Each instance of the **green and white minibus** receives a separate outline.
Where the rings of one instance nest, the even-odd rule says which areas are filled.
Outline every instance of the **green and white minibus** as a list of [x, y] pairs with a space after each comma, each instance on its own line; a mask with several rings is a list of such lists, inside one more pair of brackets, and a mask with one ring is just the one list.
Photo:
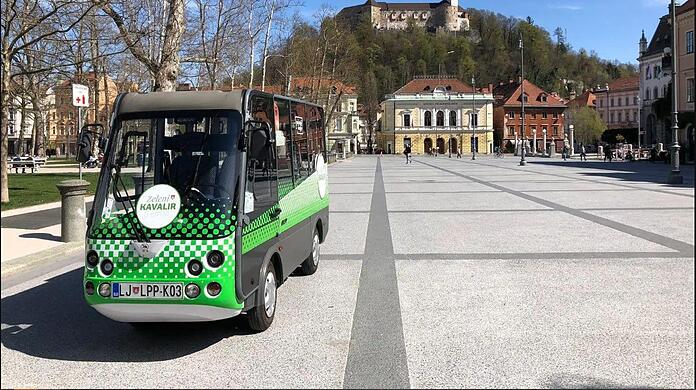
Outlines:
[[[320, 243], [326, 238], [329, 226], [329, 203], [323, 109], [319, 106], [299, 100], [252, 90], [230, 91], [130, 93], [119, 95], [115, 103], [109, 139], [99, 141], [106, 150], [93, 206], [89, 214], [85, 251], [84, 292], [87, 302], [102, 314], [114, 320], [133, 323], [179, 321], [211, 321], [246, 313], [251, 329], [262, 331], [271, 326], [276, 308], [277, 288], [293, 272], [310, 275], [318, 269]], [[90, 145], [96, 135], [85, 133]]]

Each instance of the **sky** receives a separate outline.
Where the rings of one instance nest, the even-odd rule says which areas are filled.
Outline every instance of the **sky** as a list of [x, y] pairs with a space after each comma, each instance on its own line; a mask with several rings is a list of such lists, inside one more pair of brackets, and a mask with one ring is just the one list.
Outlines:
[[[601, 58], [637, 64], [638, 44], [641, 34], [641, 30], [645, 30], [646, 37], [649, 42], [661, 16], [667, 14], [670, 0], [459, 0], [460, 7], [469, 8], [484, 9], [508, 16], [523, 18], [531, 16], [535, 23], [551, 33], [559, 26], [566, 30], [567, 42], [576, 50], [583, 48], [589, 51], [594, 50]], [[304, 0], [304, 9], [301, 13], [310, 17], [322, 4], [328, 4], [337, 11], [344, 7], [364, 3], [366, 0], [334, 0], [330, 2], [323, 0]], [[440, 0], [429, 0], [434, 3]]]

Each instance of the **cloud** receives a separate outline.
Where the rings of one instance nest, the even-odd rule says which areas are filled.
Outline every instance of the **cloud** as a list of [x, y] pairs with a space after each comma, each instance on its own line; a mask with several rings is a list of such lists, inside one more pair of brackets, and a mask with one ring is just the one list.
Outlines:
[[583, 9], [583, 7], [578, 5], [566, 4], [549, 4], [547, 8], [561, 10], [577, 11]]

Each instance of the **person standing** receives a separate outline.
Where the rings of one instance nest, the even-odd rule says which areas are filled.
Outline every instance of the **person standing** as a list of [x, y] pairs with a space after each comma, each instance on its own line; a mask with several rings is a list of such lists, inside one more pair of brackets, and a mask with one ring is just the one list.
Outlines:
[[562, 151], [562, 157], [565, 162], [567, 159], [568, 152], [568, 148], [567, 145], [564, 145]]
[[406, 145], [404, 149], [404, 153], [406, 158], [406, 164], [412, 163], [411, 162], [411, 149], [410, 145]]
[[581, 161], [587, 161], [586, 154], [586, 150], [583, 142], [582, 144], [581, 142], [580, 147], [580, 155]]

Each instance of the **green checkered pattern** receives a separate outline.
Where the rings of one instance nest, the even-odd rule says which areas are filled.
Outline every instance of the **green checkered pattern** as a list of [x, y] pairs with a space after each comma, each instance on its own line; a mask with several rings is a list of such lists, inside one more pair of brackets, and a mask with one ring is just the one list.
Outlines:
[[136, 216], [134, 211], [119, 215], [114, 215], [108, 219], [102, 219], [90, 229], [89, 238], [115, 238], [130, 239], [136, 236], [134, 229], [138, 225], [150, 239], [206, 239], [230, 236], [234, 230], [236, 217], [233, 212], [230, 201], [223, 202], [211, 200], [206, 202], [183, 206], [172, 223], [160, 229], [149, 229], [142, 227]]
[[318, 190], [319, 186], [319, 174], [315, 172], [304, 180], [296, 187], [284, 197], [279, 202], [282, 211], [279, 217], [280, 220], [287, 219], [286, 223], [280, 226], [280, 232], [284, 232], [313, 215], [329, 206], [329, 192], [327, 183], [327, 191], [323, 199], [320, 198]]
[[[114, 273], [106, 278], [100, 274], [96, 267], [91, 269], [85, 267], [85, 280], [92, 280], [96, 286], [103, 281], [116, 282], [196, 282], [203, 290], [206, 284], [215, 280], [223, 286], [222, 294], [214, 298], [209, 298], [203, 293], [195, 299], [173, 300], [169, 303], [187, 303], [239, 308], [241, 304], [236, 299], [234, 284], [235, 280], [234, 241], [234, 235], [219, 239], [205, 240], [179, 240], [171, 239], [157, 256], [151, 259], [140, 257], [130, 244], [130, 240], [87, 239], [87, 250], [95, 250], [101, 259], [110, 259], [114, 264]], [[213, 249], [220, 250], [225, 256], [225, 261], [222, 266], [214, 270], [205, 267], [202, 273], [198, 276], [188, 276], [185, 270], [186, 264], [189, 260], [198, 259], [206, 266], [206, 254]], [[96, 294], [92, 296], [87, 296], [87, 300], [91, 304], [111, 302], [111, 298], [103, 298]], [[128, 302], [120, 298], [117, 302]], [[137, 300], [137, 302], [143, 303], [147, 300]], [[161, 300], [156, 300], [160, 303], [167, 303]]]

